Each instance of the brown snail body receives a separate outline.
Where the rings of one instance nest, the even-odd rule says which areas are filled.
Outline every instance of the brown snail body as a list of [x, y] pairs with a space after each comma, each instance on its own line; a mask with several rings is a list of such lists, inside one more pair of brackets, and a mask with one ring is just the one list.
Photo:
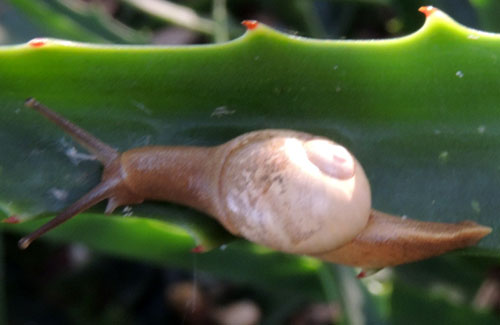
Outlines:
[[242, 236], [254, 242], [286, 252], [315, 256], [328, 261], [367, 268], [377, 268], [405, 263], [438, 255], [450, 250], [473, 245], [492, 230], [472, 222], [453, 224], [423, 222], [391, 216], [371, 209], [371, 196], [369, 183], [359, 162], [343, 147], [326, 138], [289, 130], [266, 130], [250, 132], [221, 145], [213, 147], [174, 147], [152, 146], [133, 149], [120, 153], [53, 112], [33, 99], [29, 99], [26, 104], [51, 119], [95, 155], [104, 165], [102, 180], [95, 188], [42, 227], [19, 241], [20, 248], [26, 248], [34, 240], [52, 228], [103, 200], [108, 199], [106, 213], [110, 213], [118, 206], [152, 200], [168, 201], [189, 206], [213, 216], [231, 233]]

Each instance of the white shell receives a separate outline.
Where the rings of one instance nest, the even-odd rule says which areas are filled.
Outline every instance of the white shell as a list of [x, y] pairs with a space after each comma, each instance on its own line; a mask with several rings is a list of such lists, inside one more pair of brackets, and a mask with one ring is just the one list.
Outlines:
[[219, 193], [219, 220], [231, 231], [257, 243], [287, 252], [306, 254], [327, 251], [343, 245], [355, 237], [367, 224], [371, 206], [371, 196], [369, 184], [362, 167], [345, 148], [327, 139], [300, 132], [284, 130], [268, 130], [249, 133], [234, 139], [225, 145], [227, 155], [220, 172]]

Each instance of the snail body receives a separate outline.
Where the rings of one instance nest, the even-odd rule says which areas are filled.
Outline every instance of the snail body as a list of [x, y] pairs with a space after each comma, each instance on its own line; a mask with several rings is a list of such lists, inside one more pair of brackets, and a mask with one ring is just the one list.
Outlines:
[[26, 105], [38, 111], [65, 130], [99, 159], [104, 166], [101, 183], [42, 227], [20, 240], [19, 247], [26, 248], [34, 240], [54, 227], [103, 200], [108, 200], [106, 213], [112, 213], [117, 206], [141, 203], [145, 200], [167, 201], [189, 206], [214, 217], [230, 232], [254, 242], [285, 252], [315, 256], [328, 261], [367, 268], [377, 268], [405, 263], [441, 254], [449, 250], [473, 245], [492, 230], [472, 222], [453, 224], [423, 222], [391, 216], [371, 209], [371, 195], [369, 183], [359, 162], [342, 146], [326, 138], [292, 130], [264, 130], [247, 133], [235, 138], [224, 144], [212, 147], [150, 146], [133, 149], [120, 153], [33, 99], [28, 99]]

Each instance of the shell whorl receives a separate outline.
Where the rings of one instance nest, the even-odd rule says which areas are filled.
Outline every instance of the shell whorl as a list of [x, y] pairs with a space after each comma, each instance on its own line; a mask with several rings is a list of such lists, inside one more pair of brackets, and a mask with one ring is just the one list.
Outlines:
[[267, 130], [248, 133], [234, 139], [219, 148], [225, 158], [221, 166], [218, 191], [219, 219], [229, 230], [250, 240], [270, 247], [292, 253], [309, 254], [330, 250], [340, 246], [351, 240], [366, 226], [370, 214], [371, 198], [369, 183], [361, 166], [345, 148], [327, 139], [300, 132], [285, 130]]

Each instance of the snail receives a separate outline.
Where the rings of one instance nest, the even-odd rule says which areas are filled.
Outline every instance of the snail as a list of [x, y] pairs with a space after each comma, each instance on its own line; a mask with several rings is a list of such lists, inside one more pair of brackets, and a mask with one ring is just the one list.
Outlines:
[[157, 146], [140, 147], [120, 153], [79, 127], [60, 116], [31, 97], [25, 104], [39, 112], [59, 126], [96, 157], [104, 166], [101, 182], [86, 194], [47, 223], [19, 241], [19, 247], [25, 249], [38, 237], [81, 212], [104, 200], [108, 200], [105, 213], [110, 214], [120, 205], [138, 204], [146, 200], [167, 201], [188, 206], [214, 217], [230, 232], [256, 243], [289, 253], [313, 256], [327, 261], [370, 269], [376, 269], [415, 261], [442, 254], [448, 251], [472, 245], [491, 232], [491, 228], [467, 220], [456, 224], [418, 221], [389, 215], [372, 209], [370, 186], [362, 166], [346, 148], [326, 138], [292, 130], [260, 130], [241, 135], [221, 145], [211, 147]]

